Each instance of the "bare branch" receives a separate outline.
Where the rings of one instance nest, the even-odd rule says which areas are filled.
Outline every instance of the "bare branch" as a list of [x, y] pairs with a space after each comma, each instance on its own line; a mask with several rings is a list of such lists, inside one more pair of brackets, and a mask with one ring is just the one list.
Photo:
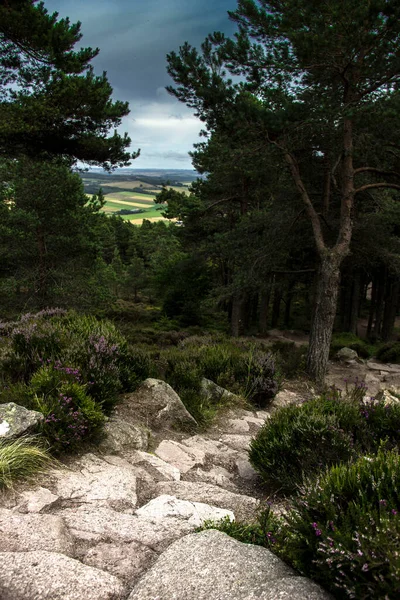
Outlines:
[[381, 170], [377, 168], [371, 167], [361, 167], [354, 170], [354, 175], [361, 173], [368, 172], [374, 173], [382, 175], [392, 176], [399, 177], [400, 179], [400, 173], [395, 171], [387, 171]]
[[396, 189], [400, 190], [400, 186], [399, 184], [395, 184], [384, 182], [380, 182], [378, 183], [373, 183], [364, 185], [355, 190], [355, 194], [362, 192], [369, 189], [380, 188], [387, 188]]

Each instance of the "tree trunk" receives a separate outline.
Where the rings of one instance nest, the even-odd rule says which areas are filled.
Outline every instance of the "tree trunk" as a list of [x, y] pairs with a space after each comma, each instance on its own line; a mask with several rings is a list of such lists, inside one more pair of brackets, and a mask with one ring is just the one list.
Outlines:
[[285, 305], [284, 326], [285, 328], [289, 328], [290, 324], [291, 308], [293, 298], [293, 294], [294, 282], [293, 280], [288, 283], [288, 285], [286, 293]]
[[242, 298], [239, 294], [235, 294], [232, 299], [231, 318], [231, 333], [232, 337], [238, 337], [240, 332], [241, 323], [242, 303], [243, 303]]
[[357, 327], [359, 310], [360, 302], [360, 285], [361, 281], [360, 272], [356, 269], [353, 274], [352, 294], [351, 299], [350, 315], [349, 324], [349, 331], [357, 336]]
[[384, 307], [385, 289], [386, 285], [386, 270], [384, 267], [378, 279], [378, 283], [376, 301], [376, 315], [374, 328], [373, 333], [375, 339], [379, 339], [381, 335], [381, 330], [382, 322]]
[[382, 326], [382, 341], [386, 342], [391, 340], [394, 329], [397, 310], [399, 299], [400, 286], [400, 282], [392, 280], [387, 286], [387, 288]]
[[307, 371], [310, 377], [319, 384], [323, 383], [328, 363], [330, 346], [336, 311], [340, 280], [340, 259], [336, 253], [328, 252], [321, 258], [317, 276], [313, 318], [311, 326], [309, 348], [307, 360]]
[[269, 286], [266, 290], [262, 290], [259, 295], [259, 330], [260, 334], [266, 334], [268, 330], [268, 316], [270, 300], [271, 289]]
[[376, 305], [377, 289], [377, 279], [376, 275], [374, 275], [372, 281], [371, 295], [370, 302], [369, 316], [367, 330], [367, 338], [369, 338], [371, 334], [375, 312]]
[[273, 301], [271, 326], [273, 329], [277, 327], [279, 322], [280, 312], [280, 306], [282, 298], [282, 291], [280, 286], [275, 282]]

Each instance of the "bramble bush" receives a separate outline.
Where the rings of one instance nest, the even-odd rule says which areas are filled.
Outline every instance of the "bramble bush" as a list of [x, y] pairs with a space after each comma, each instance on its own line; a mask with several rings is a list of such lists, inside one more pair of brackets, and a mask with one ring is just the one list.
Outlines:
[[357, 458], [361, 454], [377, 451], [382, 440], [386, 442], [388, 448], [395, 448], [398, 444], [400, 425], [400, 404], [385, 405], [384, 400], [364, 399], [365, 387], [361, 381], [344, 395], [337, 389], [332, 389], [322, 396], [304, 403], [283, 408], [274, 413], [251, 443], [249, 456], [252, 464], [264, 480], [286, 493], [294, 492], [301, 483], [304, 476], [308, 477], [322, 468]]

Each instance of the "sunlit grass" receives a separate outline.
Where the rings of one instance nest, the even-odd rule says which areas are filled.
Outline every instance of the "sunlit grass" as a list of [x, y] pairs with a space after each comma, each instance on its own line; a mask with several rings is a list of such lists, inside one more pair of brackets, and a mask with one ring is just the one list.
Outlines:
[[28, 478], [34, 474], [45, 470], [52, 462], [52, 458], [44, 448], [37, 444], [36, 438], [23, 437], [10, 441], [0, 440], [0, 488], [10, 488], [15, 480]]

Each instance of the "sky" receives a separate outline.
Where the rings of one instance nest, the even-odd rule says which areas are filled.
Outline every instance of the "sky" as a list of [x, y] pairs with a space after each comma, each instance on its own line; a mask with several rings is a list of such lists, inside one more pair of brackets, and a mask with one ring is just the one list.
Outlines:
[[202, 126], [189, 109], [165, 91], [165, 86], [174, 84], [166, 70], [166, 53], [176, 50], [186, 41], [198, 48], [209, 32], [222, 31], [230, 36], [236, 27], [228, 18], [227, 11], [236, 9], [236, 0], [45, 0], [45, 5], [50, 13], [57, 11], [60, 17], [69, 17], [72, 22], [81, 21], [83, 36], [81, 46], [100, 47], [100, 54], [92, 62], [96, 72], [100, 74], [105, 71], [114, 90], [114, 98], [129, 102], [131, 112], [123, 121], [119, 131], [128, 133], [132, 140], [132, 151], [141, 148], [141, 156], [131, 163], [131, 168], [192, 169], [188, 153], [199, 140], [198, 134]]

